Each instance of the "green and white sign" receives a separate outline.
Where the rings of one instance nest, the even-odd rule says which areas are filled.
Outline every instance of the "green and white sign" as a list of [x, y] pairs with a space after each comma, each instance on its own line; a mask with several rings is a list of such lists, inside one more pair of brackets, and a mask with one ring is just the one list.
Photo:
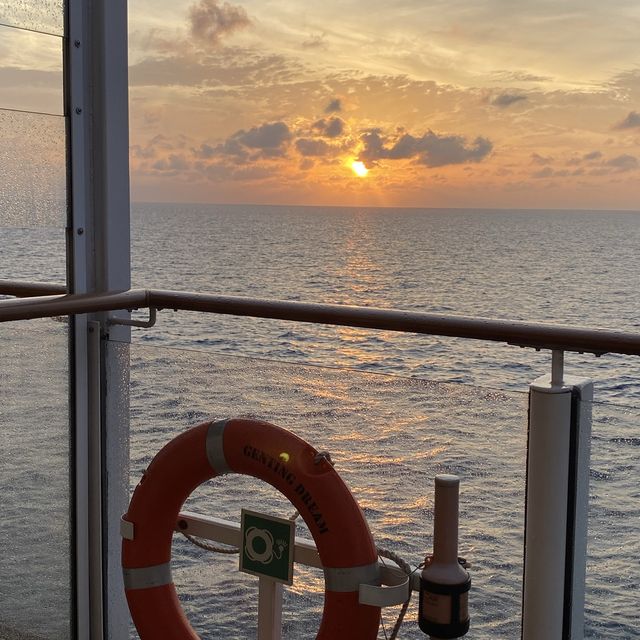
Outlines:
[[242, 509], [241, 516], [241, 526], [242, 544], [240, 556], [240, 571], [261, 577], [265, 577], [289, 585], [293, 583], [293, 562], [295, 538], [295, 523], [289, 520]]

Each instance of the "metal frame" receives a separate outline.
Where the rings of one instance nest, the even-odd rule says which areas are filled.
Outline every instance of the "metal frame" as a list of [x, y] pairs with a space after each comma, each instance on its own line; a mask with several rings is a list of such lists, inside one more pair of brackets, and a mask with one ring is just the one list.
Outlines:
[[[242, 543], [241, 527], [239, 523], [188, 511], [179, 513], [175, 531], [179, 533], [186, 533], [195, 537], [235, 547], [240, 547]], [[420, 573], [415, 571], [410, 577], [401, 569], [380, 561], [381, 580], [383, 585], [392, 587], [383, 590], [393, 594], [392, 599], [382, 604], [376, 601], [375, 606], [395, 606], [404, 602], [409, 597], [409, 591], [420, 591]], [[306, 566], [324, 569], [315, 543], [311, 540], [296, 536], [294, 550], [294, 562]], [[129, 522], [122, 519], [121, 526], [124, 538], [132, 539], [133, 532]]]
[[[379, 562], [381, 586], [367, 585], [360, 585], [359, 601], [364, 604], [382, 607], [397, 606], [404, 603], [411, 597], [411, 592], [420, 592], [420, 574], [415, 572], [409, 576], [401, 569], [395, 565]], [[202, 539], [237, 547], [242, 546], [242, 534], [240, 524], [187, 511], [179, 514], [175, 530]], [[260, 577], [258, 581], [259, 588], [258, 603], [258, 640], [279, 640], [282, 636], [282, 605], [283, 585], [265, 577]], [[294, 547], [294, 562], [306, 566], [323, 569], [317, 549], [313, 541], [296, 536]], [[136, 531], [129, 521], [121, 520], [121, 529], [123, 537], [132, 539]]]
[[[72, 426], [73, 512], [75, 587], [75, 636], [80, 640], [93, 637], [100, 638], [102, 633], [101, 615], [102, 605], [101, 581], [97, 594], [92, 574], [101, 550], [95, 547], [90, 522], [90, 497], [91, 469], [89, 461], [90, 416], [93, 412], [90, 404], [93, 399], [88, 394], [90, 369], [94, 372], [98, 364], [90, 359], [87, 316], [74, 316], [70, 327], [71, 333]], [[66, 24], [64, 46], [65, 111], [67, 118], [68, 181], [69, 219], [67, 225], [68, 277], [70, 290], [77, 294], [89, 292], [88, 255], [87, 241], [91, 236], [86, 232], [88, 207], [88, 190], [87, 177], [89, 170], [85, 109], [87, 72], [86, 49], [85, 44], [88, 40], [84, 3], [80, 0], [69, 0], [66, 4]]]
[[[75, 295], [89, 295], [102, 291], [127, 289], [130, 285], [128, 127], [127, 0], [67, 0], [64, 51], [65, 110], [67, 117], [70, 216], [67, 229], [69, 261], [69, 290]], [[131, 334], [128, 327], [108, 325], [108, 317], [89, 309], [86, 314], [74, 314], [71, 343], [73, 402], [72, 450], [75, 589], [75, 636], [80, 640], [99, 640], [104, 637], [125, 638], [128, 634], [128, 615], [121, 585], [119, 533], [113, 519], [122, 512], [128, 498], [128, 436], [128, 394], [118, 383], [129, 366], [106, 347], [103, 339], [110, 335], [125, 343]], [[53, 285], [44, 285], [39, 292], [51, 292]], [[123, 320], [129, 317], [125, 309], [118, 313]]]
[[89, 596], [90, 638], [101, 638], [104, 634], [103, 559], [102, 555], [103, 543], [103, 525], [102, 510], [103, 504], [102, 457], [102, 399], [101, 342], [101, 327], [98, 321], [92, 320], [87, 323], [88, 339], [87, 359], [90, 366], [87, 377], [88, 415], [89, 430], [87, 435], [88, 489], [89, 502], [87, 513], [90, 550], [88, 561], [89, 583]]
[[[367, 307], [297, 302], [150, 289], [135, 289], [91, 295], [50, 295], [24, 299], [0, 301], [0, 322], [72, 314], [148, 308], [180, 310], [286, 320], [310, 323], [357, 327], [370, 329], [493, 341], [537, 349], [550, 349], [556, 352], [556, 362], [561, 362], [559, 352], [570, 351], [600, 355], [608, 353], [640, 356], [640, 334], [610, 330], [459, 316], [453, 316]], [[35, 282], [31, 290], [28, 283], [0, 280], [0, 294], [19, 295], [42, 292], [42, 285]]]

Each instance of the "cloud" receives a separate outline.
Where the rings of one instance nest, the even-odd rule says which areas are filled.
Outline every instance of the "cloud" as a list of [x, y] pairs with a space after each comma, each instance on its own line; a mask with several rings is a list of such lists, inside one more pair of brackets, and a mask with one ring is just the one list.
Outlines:
[[622, 130], [636, 128], [640, 128], [640, 113], [635, 111], [631, 111], [624, 119], [613, 126], [613, 129], [618, 130]]
[[183, 136], [179, 136], [175, 139], [171, 140], [166, 136], [162, 134], [158, 134], [152, 138], [144, 145], [138, 144], [131, 145], [131, 158], [147, 160], [161, 156], [175, 150], [184, 148], [185, 144], [185, 140]]
[[325, 109], [325, 113], [329, 114], [331, 113], [342, 112], [342, 104], [340, 98], [335, 99], [331, 100]]
[[512, 71], [503, 70], [494, 72], [493, 76], [497, 79], [502, 81], [513, 82], [548, 82], [553, 80], [551, 76], [546, 76], [533, 74], [527, 71]]
[[198, 158], [205, 159], [209, 159], [215, 157], [217, 152], [215, 147], [206, 143], [202, 143], [200, 147], [194, 150], [194, 155]]
[[230, 137], [222, 143], [217, 145], [211, 150], [210, 145], [203, 144], [200, 149], [202, 158], [209, 159], [216, 157], [231, 157], [238, 163], [246, 162], [259, 156], [260, 154], [251, 154], [245, 146], [236, 138]]
[[322, 139], [313, 139], [301, 138], [296, 141], [295, 145], [298, 151], [302, 156], [309, 157], [325, 156], [331, 151], [332, 147]]
[[132, 158], [141, 159], [150, 159], [155, 157], [157, 153], [156, 149], [152, 147], [148, 146], [144, 147], [141, 145], [136, 144], [130, 146], [130, 153]]
[[568, 170], [558, 170], [554, 169], [550, 166], [545, 166], [539, 170], [531, 174], [531, 178], [548, 178], [585, 175], [594, 176], [605, 176], [618, 173], [622, 173], [636, 170], [640, 167], [640, 163], [636, 157], [628, 154], [623, 154], [604, 161], [602, 152], [596, 150], [579, 157], [574, 156], [564, 163], [568, 166], [576, 166], [584, 162], [588, 163], [590, 167], [588, 171], [579, 167], [570, 171]]
[[471, 162], [479, 162], [489, 155], [493, 147], [492, 141], [479, 136], [469, 145], [463, 136], [449, 135], [439, 135], [430, 130], [421, 137], [415, 137], [408, 133], [403, 134], [390, 146], [385, 146], [387, 141], [382, 138], [380, 130], [376, 129], [364, 133], [361, 137], [364, 148], [360, 155], [360, 160], [367, 161], [374, 161], [382, 159], [406, 159], [415, 158], [419, 164], [434, 167]]
[[532, 153], [531, 156], [531, 160], [533, 164], [543, 165], [547, 165], [551, 163], [554, 159], [551, 157], [544, 157], [537, 153]]
[[161, 159], [152, 164], [152, 168], [157, 171], [164, 172], [174, 175], [187, 171], [192, 167], [189, 163], [182, 155], [171, 154], [166, 158]]
[[266, 149], [272, 149], [279, 148], [286, 142], [290, 140], [291, 134], [287, 123], [281, 122], [270, 123], [264, 124], [257, 127], [253, 127], [247, 131], [241, 130], [234, 134], [233, 138], [249, 148]]
[[277, 98], [274, 89], [282, 89], [283, 82], [291, 82], [302, 77], [305, 70], [303, 66], [281, 55], [265, 54], [253, 50], [234, 47], [223, 47], [214, 52], [204, 51], [178, 53], [168, 56], [159, 56], [147, 57], [129, 68], [131, 87], [151, 86], [156, 87], [172, 86], [197, 87], [221, 87], [228, 91], [240, 92], [249, 99], [259, 100], [256, 95], [263, 91], [270, 91], [272, 100]]
[[584, 161], [591, 164], [595, 163], [603, 158], [602, 152], [598, 150], [594, 150], [594, 151], [586, 153], [579, 157], [575, 155], [568, 159], [565, 164], [568, 166], [576, 166], [581, 165]]
[[326, 48], [327, 46], [325, 39], [326, 33], [310, 35], [301, 45], [303, 49], [311, 49]]
[[226, 157], [231, 158], [237, 163], [251, 162], [261, 158], [279, 158], [285, 156], [288, 144], [293, 137], [287, 123], [280, 122], [268, 123], [246, 130], [242, 129], [234, 133], [223, 142], [215, 146], [203, 142], [194, 152], [197, 157], [204, 160], [210, 160], [214, 158]]
[[568, 170], [555, 170], [548, 166], [547, 166], [542, 169], [533, 173], [532, 177], [537, 179], [555, 177], [565, 177], [571, 174]]
[[234, 170], [231, 175], [231, 178], [236, 181], [253, 180], [262, 180], [273, 176], [273, 172], [269, 168], [262, 166], [251, 166]]
[[182, 53], [193, 49], [193, 39], [187, 37], [188, 34], [181, 27], [177, 27], [172, 30], [167, 28], [151, 28], [145, 31], [134, 31], [129, 35], [130, 47], [132, 51], [151, 52], [164, 56], [169, 55], [178, 55]]
[[638, 168], [638, 162], [637, 158], [628, 154], [623, 154], [607, 161], [606, 165], [615, 169], [620, 172], [630, 171]]
[[518, 102], [527, 100], [526, 96], [520, 94], [506, 93], [502, 93], [495, 97], [491, 102], [492, 105], [497, 107], [504, 108], [508, 107]]
[[230, 166], [223, 163], [196, 163], [194, 168], [198, 176], [204, 177], [207, 181], [220, 183], [226, 181], [259, 181], [271, 178], [275, 175], [272, 168], [262, 165], [255, 165], [239, 167], [235, 166]]
[[190, 30], [192, 37], [200, 41], [212, 45], [218, 45], [223, 37], [251, 25], [251, 21], [244, 8], [233, 5], [227, 2], [221, 3], [217, 0], [201, 0], [196, 4], [192, 5], [189, 10]]
[[582, 159], [589, 162], [594, 161], [601, 159], [603, 155], [601, 151], [596, 150], [583, 155]]
[[338, 117], [333, 117], [335, 118], [317, 120], [319, 121], [313, 123], [312, 128], [325, 137], [334, 138], [339, 136], [344, 132], [345, 124], [343, 120]]

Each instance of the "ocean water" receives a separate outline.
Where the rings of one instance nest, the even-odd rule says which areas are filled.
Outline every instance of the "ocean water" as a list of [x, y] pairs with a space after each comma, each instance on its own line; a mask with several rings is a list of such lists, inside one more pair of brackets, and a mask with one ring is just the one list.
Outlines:
[[[471, 638], [518, 638], [520, 623], [528, 383], [550, 370], [550, 355], [507, 345], [226, 316], [162, 311], [154, 329], [134, 329], [131, 355], [131, 483], [133, 487], [154, 455], [171, 437], [202, 421], [234, 416], [264, 418], [296, 433], [318, 448], [330, 451], [338, 469], [363, 508], [378, 544], [398, 552], [414, 567], [431, 548], [434, 476], [441, 472], [457, 473], [462, 479], [460, 552], [472, 562]], [[638, 331], [640, 322], [640, 213], [614, 212], [406, 210], [135, 204], [132, 215], [133, 286], [398, 308], [443, 313], [550, 322]], [[640, 430], [640, 358], [566, 354], [566, 371], [595, 380], [585, 638], [637, 638], [640, 540]], [[23, 546], [0, 559], [0, 575], [11, 575], [10, 592], [0, 583], [0, 639], [4, 622], [48, 640], [67, 639], [68, 585], [64, 500], [56, 500], [55, 514], [48, 507], [54, 495], [65, 495], [69, 471], [59, 468], [68, 452], [64, 436], [64, 416], [56, 416], [56, 447], [48, 447], [32, 483], [27, 481], [39, 439], [27, 424], [0, 432], [2, 486], [22, 478], [21, 493], [1, 506], [12, 528], [0, 524], [0, 532], [14, 539], [24, 503], [37, 526], [24, 531]], [[175, 581], [188, 616], [202, 638], [246, 639], [256, 634], [257, 580], [237, 571], [237, 558], [206, 554], [176, 535], [174, 547]], [[64, 237], [48, 228], [4, 230], [0, 269], [6, 277], [61, 280]], [[247, 477], [226, 477], [206, 483], [190, 497], [186, 508], [237, 521], [242, 505], [287, 517], [291, 505], [272, 489]], [[298, 567], [293, 587], [285, 589], [284, 631], [287, 639], [314, 639], [322, 610], [323, 580], [318, 571]], [[12, 361], [27, 360], [37, 373], [47, 343], [53, 364], [64, 369], [65, 331], [60, 322], [41, 321], [36, 344], [31, 329], [0, 327], [0, 337], [13, 343], [11, 354], [3, 348], [1, 374], [12, 378]], [[52, 398], [63, 407], [66, 391], [59, 377], [45, 372], [41, 402], [30, 411], [45, 414]], [[35, 590], [26, 566], [45, 567], [49, 556], [57, 558], [42, 584], [51, 584], [59, 574], [60, 589]], [[4, 617], [4, 592], [13, 598], [45, 602], [43, 610], [9, 608], [16, 619]], [[415, 597], [400, 637], [418, 639]], [[390, 609], [379, 637], [383, 639], [395, 620]], [[130, 347], [113, 342], [109, 348], [125, 356]], [[3, 400], [7, 424], [17, 409]], [[5, 386], [8, 400], [22, 377]], [[30, 347], [20, 353], [20, 334]], [[29, 455], [19, 456], [21, 438]], [[298, 535], [309, 535], [300, 520]]]
[[[399, 552], [414, 567], [421, 561], [431, 545], [433, 476], [443, 471], [461, 476], [461, 552], [473, 562], [472, 627], [469, 638], [519, 638], [520, 621], [528, 383], [549, 371], [550, 355], [507, 345], [204, 314], [162, 312], [156, 328], [134, 332], [132, 355], [132, 480], [133, 484], [162, 444], [189, 426], [208, 419], [240, 415], [266, 419], [296, 432], [317, 447], [331, 451], [339, 470], [364, 509], [378, 544]], [[622, 213], [340, 209], [247, 206], [137, 205], [133, 212], [133, 286], [204, 291], [238, 295], [400, 308], [433, 312], [549, 322], [637, 331], [640, 324], [640, 214]], [[592, 448], [589, 550], [585, 638], [638, 637], [634, 600], [640, 581], [638, 566], [640, 515], [638, 424], [640, 401], [640, 359], [627, 357], [567, 354], [567, 372], [592, 378], [596, 386]], [[237, 573], [237, 558], [207, 555], [178, 537], [175, 543], [176, 582], [192, 623], [203, 638], [248, 638], [256, 631], [256, 579]], [[193, 494], [187, 508], [237, 521], [241, 505], [286, 517], [291, 506], [271, 489], [250, 478], [216, 479]], [[297, 569], [296, 583], [285, 592], [285, 637], [314, 639], [322, 606], [323, 578], [312, 570]], [[420, 638], [413, 601], [401, 637]], [[395, 621], [393, 609], [384, 616], [387, 633]]]
[[[437, 313], [535, 321], [636, 331], [640, 330], [640, 213], [358, 209], [191, 205], [135, 205], [133, 211], [133, 286], [213, 292], [236, 295], [397, 308]], [[307, 325], [275, 321], [188, 314], [164, 314], [156, 328], [139, 336], [146, 344], [161, 341], [163, 345], [212, 348], [222, 353], [342, 367], [519, 390], [548, 369], [549, 355], [492, 343]], [[619, 356], [596, 357], [567, 354], [567, 368], [573, 373], [587, 375], [597, 381], [599, 399], [623, 398], [625, 402], [640, 400], [640, 359]]]

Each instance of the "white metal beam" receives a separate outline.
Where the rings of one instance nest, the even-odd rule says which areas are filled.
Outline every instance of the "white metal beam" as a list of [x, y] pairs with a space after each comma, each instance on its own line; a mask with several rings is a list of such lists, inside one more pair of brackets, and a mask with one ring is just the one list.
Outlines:
[[530, 387], [525, 524], [525, 544], [522, 631], [522, 640], [582, 640], [583, 634], [591, 420], [593, 385], [589, 380], [563, 376], [559, 359], [555, 357], [553, 375], [538, 379]]

